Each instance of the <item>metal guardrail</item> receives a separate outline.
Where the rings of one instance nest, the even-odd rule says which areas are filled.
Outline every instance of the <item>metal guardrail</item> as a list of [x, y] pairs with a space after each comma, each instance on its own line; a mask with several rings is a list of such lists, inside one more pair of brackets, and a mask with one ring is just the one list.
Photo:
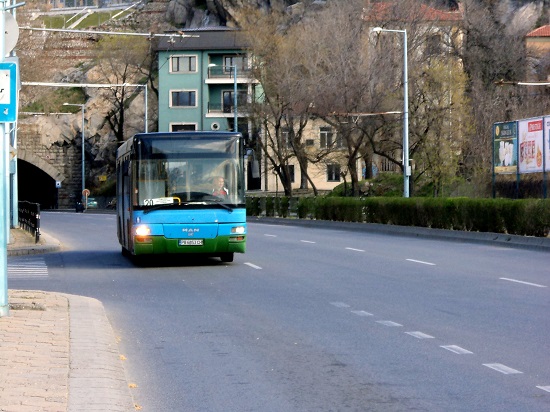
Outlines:
[[18, 201], [18, 219], [20, 227], [25, 230], [32, 234], [35, 238], [35, 242], [38, 243], [40, 236], [40, 204], [26, 201]]

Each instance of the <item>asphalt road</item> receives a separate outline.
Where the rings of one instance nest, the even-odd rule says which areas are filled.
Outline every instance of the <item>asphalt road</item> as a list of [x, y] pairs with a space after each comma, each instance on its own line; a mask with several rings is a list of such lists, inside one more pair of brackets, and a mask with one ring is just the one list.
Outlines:
[[68, 250], [43, 256], [48, 273], [39, 277], [10, 279], [9, 287], [51, 290], [94, 297], [102, 301], [119, 340], [129, 382], [137, 386], [133, 391], [136, 403], [145, 411], [480, 411], [550, 411], [550, 256], [548, 252], [478, 244], [393, 236], [352, 231], [250, 223], [247, 254], [235, 256], [235, 263], [225, 264], [216, 259], [196, 259], [184, 262], [164, 261], [139, 268], [122, 256], [117, 242], [114, 215], [106, 215], [42, 212], [42, 230], [62, 241]]

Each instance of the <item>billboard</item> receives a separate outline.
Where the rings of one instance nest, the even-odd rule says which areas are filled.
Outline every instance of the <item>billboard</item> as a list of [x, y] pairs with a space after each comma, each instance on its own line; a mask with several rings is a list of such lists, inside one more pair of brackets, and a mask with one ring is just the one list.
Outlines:
[[543, 118], [532, 118], [532, 119], [518, 120], [519, 152], [519, 173], [528, 173], [543, 172]]
[[516, 120], [511, 122], [495, 123], [493, 129], [493, 157], [494, 173], [503, 174], [517, 173], [517, 145], [518, 137]]

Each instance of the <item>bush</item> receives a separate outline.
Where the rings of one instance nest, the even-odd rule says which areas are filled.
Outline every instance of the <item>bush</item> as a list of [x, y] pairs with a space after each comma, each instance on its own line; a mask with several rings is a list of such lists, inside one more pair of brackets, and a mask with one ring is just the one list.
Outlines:
[[[299, 218], [314, 218], [320, 220], [375, 223], [436, 228], [440, 229], [503, 233], [532, 236], [547, 236], [550, 230], [550, 200], [473, 199], [467, 198], [410, 198], [368, 197], [332, 197], [298, 198], [296, 209]], [[275, 216], [275, 212], [282, 217], [288, 217], [290, 199], [286, 197], [279, 198], [267, 197], [265, 201], [265, 216]], [[257, 215], [261, 215], [261, 203], [255, 199], [253, 206], [251, 201], [247, 201], [247, 207]]]

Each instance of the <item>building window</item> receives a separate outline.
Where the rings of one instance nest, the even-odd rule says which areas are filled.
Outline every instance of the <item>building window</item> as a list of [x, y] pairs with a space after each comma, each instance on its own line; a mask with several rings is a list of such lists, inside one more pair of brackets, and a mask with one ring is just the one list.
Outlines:
[[331, 164], [327, 165], [327, 181], [330, 182], [339, 182], [340, 180], [340, 165], [338, 164]]
[[331, 127], [320, 127], [320, 148], [332, 148], [336, 147], [338, 148], [342, 147], [342, 139], [337, 136], [333, 132]]
[[170, 61], [170, 73], [193, 73], [197, 72], [197, 56], [171, 56]]
[[282, 128], [281, 131], [281, 141], [282, 147], [292, 149], [293, 145], [293, 143], [291, 140], [289, 130], [288, 128]]
[[[222, 95], [223, 101], [223, 113], [232, 113], [234, 104], [234, 91], [223, 91]], [[247, 92], [245, 91], [237, 90], [237, 106], [238, 104], [237, 110], [239, 110], [239, 107], [243, 107], [247, 102]]]
[[305, 144], [307, 146], [314, 146], [315, 144], [315, 143], [314, 139], [306, 139]]
[[232, 66], [236, 66], [238, 71], [244, 71], [248, 70], [248, 59], [246, 56], [234, 55], [232, 56], [224, 56], [224, 71], [227, 73], [231, 73], [233, 69], [232, 70]]
[[171, 132], [186, 131], [195, 131], [197, 126], [195, 125], [197, 124], [171, 124], [170, 126], [170, 130]]
[[295, 182], [295, 167], [294, 165], [290, 165], [288, 167], [290, 176], [289, 176], [291, 184]]
[[170, 107], [196, 107], [196, 91], [171, 91], [171, 96]]

